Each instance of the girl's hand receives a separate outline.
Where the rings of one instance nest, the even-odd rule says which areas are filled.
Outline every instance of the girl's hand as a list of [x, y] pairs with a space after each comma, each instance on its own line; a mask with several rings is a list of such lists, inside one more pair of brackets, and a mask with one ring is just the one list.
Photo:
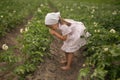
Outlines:
[[49, 29], [50, 34], [54, 35], [54, 34], [57, 32], [51, 29]]
[[67, 35], [63, 36], [56, 32], [55, 30], [49, 29], [50, 34], [51, 34], [64, 41], [67, 39]]

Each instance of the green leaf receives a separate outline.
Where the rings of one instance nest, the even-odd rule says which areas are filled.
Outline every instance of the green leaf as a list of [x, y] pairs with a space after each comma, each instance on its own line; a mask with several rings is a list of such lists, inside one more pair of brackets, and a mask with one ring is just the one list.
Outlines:
[[78, 77], [78, 80], [82, 80], [82, 77], [84, 77], [88, 75], [90, 71], [90, 68], [84, 68], [80, 70], [80, 73]]
[[116, 79], [119, 80], [120, 80], [120, 78]]
[[96, 68], [91, 76], [91, 78], [94, 78], [95, 77], [99, 79], [104, 80], [104, 78], [108, 71], [107, 71], [102, 68], [98, 68], [100, 67]]
[[120, 56], [120, 49], [119, 45], [115, 46], [117, 45], [113, 46], [113, 47], [110, 51], [110, 53], [113, 55], [111, 56], [117, 57], [115, 56]]

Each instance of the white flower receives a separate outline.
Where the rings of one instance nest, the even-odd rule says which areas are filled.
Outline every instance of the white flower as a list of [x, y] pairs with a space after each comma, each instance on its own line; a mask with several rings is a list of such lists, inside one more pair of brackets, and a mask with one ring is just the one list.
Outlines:
[[115, 33], [117, 32], [113, 29], [111, 29], [110, 31], [111, 33]]
[[118, 13], [115, 11], [111, 13], [114, 15], [116, 15]]
[[81, 66], [85, 67], [87, 65], [84, 64]]
[[45, 5], [42, 4], [39, 6], [43, 7]]
[[73, 11], [72, 7], [70, 10], [71, 11]]
[[25, 32], [27, 32], [29, 28], [27, 26], [25, 29]]
[[14, 13], [16, 13], [15, 9], [13, 12]]
[[8, 50], [8, 48], [7, 44], [3, 44], [2, 47], [3, 50]]
[[33, 45], [35, 42], [36, 41], [33, 41]]
[[3, 15], [1, 15], [1, 18], [3, 18]]
[[21, 28], [20, 31], [20, 33], [23, 33], [23, 28]]
[[95, 17], [93, 16], [95, 15], [91, 15], [91, 18]]
[[97, 31], [98, 30], [94, 30], [95, 34]]
[[95, 27], [99, 24], [96, 22], [93, 23]]
[[97, 30], [98, 34], [100, 31], [101, 30]]
[[38, 8], [38, 12], [42, 13], [40, 12], [42, 12], [40, 8]]
[[30, 22], [29, 20], [28, 24], [32, 23]]
[[94, 30], [95, 34], [97, 31], [99, 33], [100, 32], [99, 28], [98, 30]]
[[104, 48], [104, 51], [108, 51], [108, 48]]
[[93, 14], [95, 11], [95, 9], [92, 9], [91, 13]]

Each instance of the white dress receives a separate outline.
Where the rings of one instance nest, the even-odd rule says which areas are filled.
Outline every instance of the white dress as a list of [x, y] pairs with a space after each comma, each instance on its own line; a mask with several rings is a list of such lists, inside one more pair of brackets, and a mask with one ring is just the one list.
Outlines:
[[[61, 48], [64, 52], [74, 52], [81, 48], [82, 46], [86, 45], [86, 39], [81, 36], [85, 35], [85, 29], [86, 29], [83, 23], [81, 22], [75, 21], [70, 19], [66, 19], [64, 20], [71, 23], [71, 26], [63, 25], [59, 25], [59, 29], [61, 30], [63, 36], [66, 35], [67, 35], [67, 39], [63, 42], [63, 44]], [[89, 36], [88, 32], [87, 31], [88, 36], [87, 37]]]

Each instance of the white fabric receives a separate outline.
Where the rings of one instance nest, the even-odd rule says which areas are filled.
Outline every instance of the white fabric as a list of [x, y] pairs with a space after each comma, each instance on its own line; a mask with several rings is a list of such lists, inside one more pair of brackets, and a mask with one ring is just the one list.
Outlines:
[[45, 17], [45, 24], [48, 25], [52, 25], [58, 23], [60, 15], [60, 12], [51, 12], [53, 13], [48, 13]]
[[72, 32], [71, 28], [66, 25], [62, 25], [62, 26], [58, 28], [62, 31], [62, 35], [64, 36]]
[[62, 47], [61, 48], [63, 51], [68, 52], [75, 52], [76, 51], [86, 44], [86, 39], [81, 37], [82, 36], [85, 34], [85, 29], [86, 29], [83, 23], [82, 22], [78, 22], [73, 20], [67, 19], [65, 19], [66, 21], [72, 23], [72, 25], [70, 26], [65, 25], [67, 26], [64, 25], [59, 25], [59, 29], [61, 30], [62, 34], [63, 35], [67, 35], [67, 40], [65, 41], [64, 42]]
[[84, 36], [86, 38], [90, 37], [92, 35], [88, 32], [86, 32]]

